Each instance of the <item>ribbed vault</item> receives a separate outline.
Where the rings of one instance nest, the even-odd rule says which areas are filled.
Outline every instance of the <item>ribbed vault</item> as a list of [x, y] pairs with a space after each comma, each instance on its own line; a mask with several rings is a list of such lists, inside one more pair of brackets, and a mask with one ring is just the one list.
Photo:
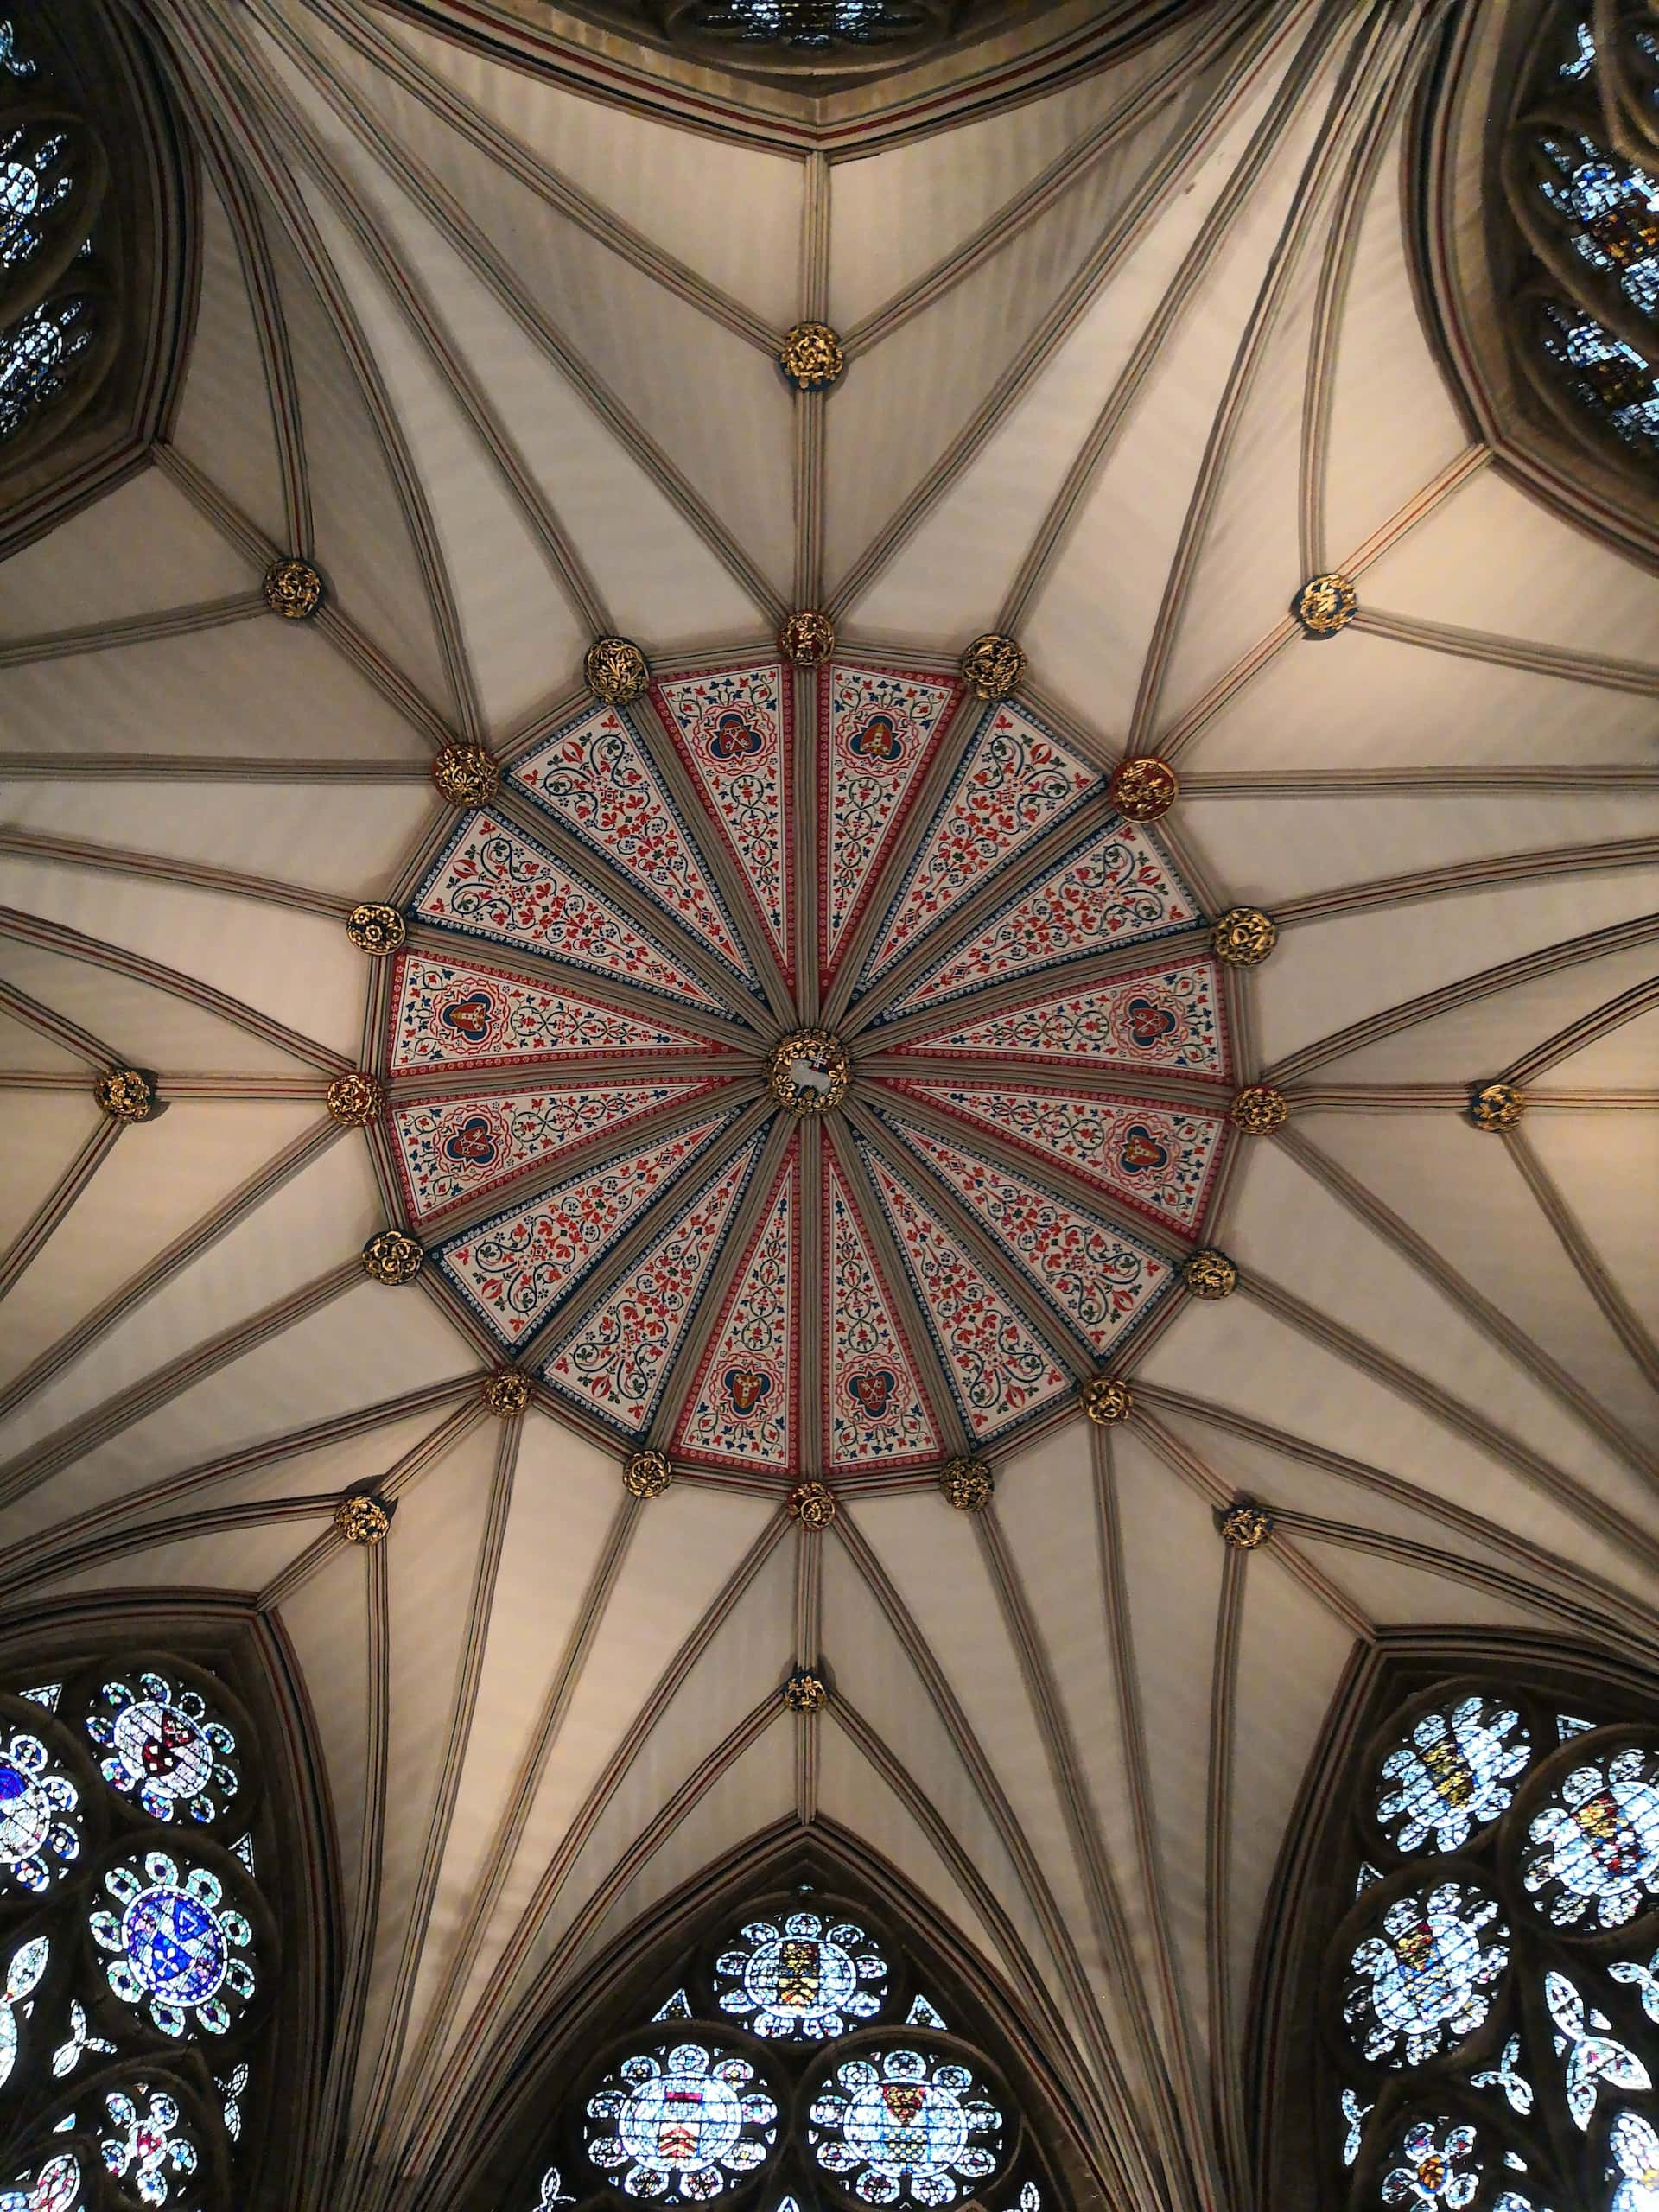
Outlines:
[[[1420, 321], [1401, 188], [1417, 90], [1449, 9], [1346, 0], [1214, 7], [1046, 83], [991, 73], [961, 109], [819, 137], [620, 79], [613, 99], [356, 0], [159, 0], [147, 17], [196, 148], [200, 299], [176, 410], [143, 468], [0, 569], [4, 760], [0, 1565], [5, 1616], [122, 1593], [231, 1593], [286, 1642], [311, 1698], [347, 1907], [333, 2034], [321, 2040], [301, 2212], [414, 2212], [441, 2201], [434, 2164], [514, 2038], [560, 2005], [633, 1924], [749, 1840], [825, 1822], [918, 1893], [1015, 1998], [1116, 2203], [1244, 2206], [1252, 2197], [1243, 2054], [1257, 1932], [1299, 1785], [1344, 1670], [1393, 1633], [1522, 1631], [1659, 1656], [1653, 1184], [1659, 1164], [1652, 576], [1621, 550], [1535, 501], [1459, 414]], [[1227, 977], [1233, 1083], [1271, 1084], [1289, 1104], [1275, 1134], [1234, 1134], [1203, 1233], [1238, 1269], [1231, 1297], [1179, 1296], [1118, 1362], [1134, 1411], [991, 1440], [992, 1505], [951, 1511], [928, 1463], [860, 1477], [822, 1529], [789, 1517], [778, 1484], [690, 1466], [654, 1498], [623, 1489], [620, 1441], [571, 1422], [542, 1385], [503, 1420], [480, 1389], [499, 1358], [426, 1268], [397, 1289], [366, 1277], [359, 1249], [404, 1211], [385, 1141], [329, 1117], [327, 1088], [385, 1052], [390, 971], [346, 934], [359, 901], [407, 905], [460, 821], [430, 772], [458, 744], [516, 762], [589, 705], [582, 658], [596, 636], [638, 639], [661, 681], [734, 652], [767, 658], [782, 618], [825, 609], [849, 658], [951, 677], [971, 638], [1009, 632], [1030, 658], [1016, 702], [1110, 767], [1151, 753], [1180, 779], [1167, 829], [1207, 916], [1257, 907], [1278, 924], [1271, 957]], [[811, 394], [780, 377], [774, 349], [801, 319], [841, 333], [845, 375]], [[1332, 570], [1355, 583], [1354, 620], [1316, 641], [1289, 611], [1306, 579]], [[278, 620], [262, 579], [290, 555], [327, 579], [314, 620]], [[92, 1096], [109, 1069], [148, 1071], [165, 1112], [122, 1122]], [[333, 1515], [357, 1485], [397, 1506], [384, 1544], [347, 1543]], [[1271, 1510], [1259, 1548], [1224, 1542], [1217, 1519], [1242, 1496]], [[1521, 1090], [1509, 1128], [1471, 1125], [1471, 1085]], [[780, 1694], [793, 1668], [817, 1668], [830, 1696], [802, 1715]]]

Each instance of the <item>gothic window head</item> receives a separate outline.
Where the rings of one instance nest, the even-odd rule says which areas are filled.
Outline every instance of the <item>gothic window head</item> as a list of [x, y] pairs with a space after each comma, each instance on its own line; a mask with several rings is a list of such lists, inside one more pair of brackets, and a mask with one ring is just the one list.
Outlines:
[[1278, 2090], [1274, 2157], [1287, 2173], [1299, 2129], [1317, 2139], [1317, 2185], [1292, 2184], [1292, 2192], [1352, 2212], [1647, 2212], [1659, 2206], [1659, 1731], [1589, 1695], [1491, 1678], [1442, 1681], [1395, 1702], [1376, 1736], [1350, 1759], [1337, 1835], [1306, 1842], [1311, 1876], [1306, 1934], [1320, 1947], [1302, 1999], [1314, 2063]]
[[276, 1927], [258, 1874], [262, 1802], [250, 1722], [228, 1687], [207, 1669], [160, 1654], [81, 1664], [0, 1693], [0, 2212], [86, 2212], [117, 2205], [213, 2212], [236, 2200], [245, 2125], [270, 2079], [269, 2024], [281, 1974]]
[[[1615, 124], [1612, 78], [1641, 58], [1639, 29], [1621, 22], [1611, 54], [1600, 50], [1588, 1], [1557, 0], [1548, 10], [1501, 156], [1504, 191], [1522, 252], [1514, 336], [1529, 379], [1560, 417], [1610, 440], [1650, 467], [1659, 467], [1659, 143], [1649, 166]], [[1650, 80], [1656, 63], [1650, 31], [1644, 66]]]
[[516, 2183], [493, 2195], [517, 2212], [548, 2212], [564, 2205], [613, 2212], [626, 2205], [753, 2207], [756, 2212], [951, 2212], [971, 2204], [990, 2212], [1037, 2212], [1060, 2204], [1038, 2142], [971, 2002], [941, 1990], [927, 1967], [864, 1904], [807, 1882], [721, 1912], [693, 1946], [640, 1988], [611, 2037], [561, 2082], [560, 2109], [550, 2132], [544, 2122]]

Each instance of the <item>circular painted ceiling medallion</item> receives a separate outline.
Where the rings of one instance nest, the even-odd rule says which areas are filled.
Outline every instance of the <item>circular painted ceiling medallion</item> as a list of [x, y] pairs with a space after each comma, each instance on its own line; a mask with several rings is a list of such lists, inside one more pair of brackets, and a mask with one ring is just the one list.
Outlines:
[[729, 1467], [795, 1484], [939, 1465], [1077, 1408], [1080, 1385], [1119, 1357], [1180, 1292], [1182, 1260], [1203, 1242], [1236, 1090], [1213, 927], [1168, 836], [1113, 805], [1107, 762], [1020, 704], [976, 700], [960, 677], [842, 649], [817, 671], [800, 725], [796, 670], [781, 658], [727, 657], [658, 679], [637, 702], [592, 702], [505, 766], [496, 798], [450, 823], [406, 915], [378, 1064], [404, 1215], [446, 1298], [588, 1429], [688, 1466]]

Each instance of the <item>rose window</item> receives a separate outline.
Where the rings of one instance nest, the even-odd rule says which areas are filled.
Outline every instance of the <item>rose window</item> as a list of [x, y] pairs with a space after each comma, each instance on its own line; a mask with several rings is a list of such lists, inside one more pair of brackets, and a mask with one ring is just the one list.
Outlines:
[[877, 2016], [889, 1978], [887, 1961], [871, 1937], [854, 1921], [830, 1921], [817, 1912], [800, 1911], [747, 1923], [715, 1963], [720, 2007], [762, 2037], [819, 2040], [841, 2035]]
[[912, 2047], [865, 2051], [836, 2063], [811, 2097], [808, 2141], [817, 2164], [865, 2203], [944, 2208], [957, 2204], [989, 2180], [1001, 2165], [1005, 2117], [971, 2069], [953, 2057]]
[[777, 2138], [779, 2105], [754, 2063], [743, 2054], [697, 2042], [687, 2041], [628, 2054], [587, 2101], [587, 2152], [593, 2167], [627, 2196], [671, 2204], [705, 2202], [723, 2194], [766, 2163]]
[[1203, 1230], [1232, 1129], [1225, 994], [1206, 915], [1165, 827], [1128, 818], [1110, 798], [1110, 753], [1012, 702], [982, 703], [958, 680], [862, 655], [832, 659], [809, 692], [786, 663], [735, 656], [662, 679], [630, 705], [592, 705], [519, 753], [489, 804], [464, 811], [431, 849], [389, 978], [381, 1077], [404, 1216], [430, 1252], [442, 1291], [475, 1337], [536, 1374], [575, 1422], [601, 1438], [652, 1442], [679, 1460], [776, 1478], [937, 1464], [1074, 1410], [1079, 1387], [1166, 1312]]

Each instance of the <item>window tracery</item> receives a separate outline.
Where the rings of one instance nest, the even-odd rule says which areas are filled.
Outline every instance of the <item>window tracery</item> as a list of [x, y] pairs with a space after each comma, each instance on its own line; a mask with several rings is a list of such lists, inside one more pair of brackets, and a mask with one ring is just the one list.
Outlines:
[[958, 2005], [936, 2004], [914, 1960], [861, 1906], [804, 1884], [723, 1915], [696, 1952], [637, 2005], [635, 2027], [603, 2048], [567, 2090], [566, 2107], [517, 2189], [499, 2200], [516, 2212], [547, 2212], [568, 2205], [600, 2212], [625, 2204], [754, 2206], [757, 2212], [955, 2211], [972, 2202], [992, 2212], [1042, 2212], [1052, 2196], [1034, 2139], [995, 2060], [963, 2033]]
[[0, 2212], [106, 2212], [118, 2205], [177, 2212], [220, 2212], [261, 2069], [261, 2044], [279, 1979], [275, 1922], [253, 1870], [250, 1826], [260, 1808], [249, 1722], [226, 1685], [205, 1669], [160, 1655], [123, 1664], [76, 1666], [58, 1681], [0, 1694]]
[[1620, 150], [1607, 124], [1605, 56], [1587, 9], [1576, 5], [1554, 9], [1503, 151], [1505, 194], [1529, 257], [1520, 283], [1520, 354], [1531, 380], [1554, 411], [1581, 424], [1591, 416], [1627, 449], [1651, 462], [1659, 461], [1659, 188], [1650, 170]]
[[1354, 2212], [1659, 2212], [1659, 1729], [1568, 1713], [1544, 1696], [1504, 1684], [1443, 1682], [1402, 1706], [1367, 1751], [1350, 1853], [1349, 1906], [1327, 1944], [1322, 1985], [1325, 2170]]
[[0, 465], [7, 462], [26, 433], [54, 434], [89, 402], [114, 357], [111, 290], [91, 259], [102, 242], [100, 221], [109, 181], [109, 163], [96, 130], [69, 103], [42, 99], [54, 88], [39, 55], [26, 50], [11, 22], [0, 24]]

